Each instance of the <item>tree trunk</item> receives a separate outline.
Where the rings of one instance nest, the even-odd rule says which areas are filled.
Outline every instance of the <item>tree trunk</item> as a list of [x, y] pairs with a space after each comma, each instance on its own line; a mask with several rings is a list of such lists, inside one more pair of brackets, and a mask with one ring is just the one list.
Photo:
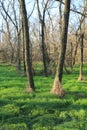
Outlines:
[[31, 62], [30, 47], [30, 42], [29, 31], [28, 22], [26, 8], [25, 4], [25, 0], [19, 0], [20, 4], [21, 14], [23, 24], [24, 30], [24, 39], [25, 49], [25, 53], [26, 67], [26, 72], [28, 80], [28, 85], [26, 89], [26, 92], [31, 92], [35, 90], [34, 85], [33, 77], [32, 72]]
[[72, 64], [74, 67], [76, 58], [78, 47], [79, 41], [79, 37], [78, 39], [76, 34], [76, 44], [74, 53], [73, 58]]
[[61, 44], [61, 50], [59, 60], [58, 64], [59, 63], [56, 74], [54, 81], [53, 87], [51, 91], [51, 93], [55, 94], [61, 97], [64, 96], [65, 92], [62, 87], [62, 82], [63, 68], [65, 56], [66, 50], [67, 40], [68, 26], [69, 20], [70, 6], [71, 0], [65, 0], [64, 16], [63, 22], [62, 27], [63, 25], [62, 30], [60, 42]]
[[20, 34], [17, 30], [18, 40], [17, 53], [17, 70], [20, 71], [21, 69], [21, 63], [20, 50], [21, 46], [20, 43], [20, 39], [21, 41], [20, 36]]
[[24, 37], [24, 31], [23, 22], [22, 25], [22, 30], [23, 42], [23, 62], [24, 72], [24, 76], [26, 76], [26, 70], [25, 57], [25, 50]]
[[81, 34], [80, 43], [80, 74], [78, 80], [80, 80], [78, 81], [83, 80], [83, 44], [84, 34]]
[[38, 14], [41, 26], [41, 46], [42, 52], [43, 64], [44, 70], [44, 74], [47, 78], [48, 74], [47, 67], [47, 59], [48, 61], [47, 57], [47, 53], [45, 41], [45, 15], [48, 3], [49, 0], [47, 0], [44, 6], [42, 7], [44, 7], [42, 13], [40, 10], [39, 4], [39, 0], [36, 0], [37, 4], [37, 6]]
[[42, 28], [41, 26], [42, 30], [42, 52], [43, 60], [44, 70], [44, 74], [47, 78], [48, 75], [47, 68], [47, 54], [46, 53], [47, 49], [46, 51], [45, 38], [44, 34], [45, 26], [44, 20], [41, 24]]

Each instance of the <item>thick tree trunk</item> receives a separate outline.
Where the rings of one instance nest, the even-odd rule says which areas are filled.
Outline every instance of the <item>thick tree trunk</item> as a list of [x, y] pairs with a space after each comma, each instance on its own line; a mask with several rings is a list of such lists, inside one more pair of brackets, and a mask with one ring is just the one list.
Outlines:
[[61, 50], [59, 60], [58, 64], [59, 63], [56, 74], [54, 82], [53, 87], [51, 91], [51, 93], [55, 94], [61, 97], [64, 96], [65, 92], [63, 89], [61, 83], [62, 85], [62, 81], [63, 69], [64, 62], [66, 50], [67, 40], [68, 26], [69, 20], [70, 6], [71, 0], [65, 0], [64, 16], [63, 22], [62, 27], [63, 25], [62, 30], [60, 44], [61, 42]]
[[83, 44], [84, 34], [81, 34], [80, 43], [80, 74], [78, 80], [80, 80], [78, 81], [83, 80]]
[[25, 4], [25, 0], [19, 0], [20, 4], [21, 14], [23, 24], [24, 30], [24, 39], [25, 49], [25, 53], [26, 67], [26, 72], [28, 80], [28, 85], [26, 89], [26, 92], [30, 92], [35, 90], [34, 85], [33, 77], [32, 72], [31, 61], [30, 48], [30, 44], [29, 31], [28, 22], [26, 9]]

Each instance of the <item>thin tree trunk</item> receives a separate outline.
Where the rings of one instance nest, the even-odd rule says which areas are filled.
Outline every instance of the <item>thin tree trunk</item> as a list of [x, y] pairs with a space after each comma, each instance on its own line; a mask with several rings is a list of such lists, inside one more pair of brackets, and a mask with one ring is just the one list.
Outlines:
[[71, 58], [70, 56], [71, 60], [71, 64], [70, 62], [71, 66], [70, 64], [71, 68], [71, 73], [73, 70], [73, 50], [72, 41], [71, 44]]
[[63, 68], [65, 56], [66, 50], [67, 40], [68, 26], [69, 20], [70, 6], [71, 0], [65, 0], [64, 16], [63, 22], [62, 27], [63, 25], [62, 30], [60, 44], [61, 42], [61, 50], [59, 59], [59, 63], [56, 74], [54, 81], [53, 87], [52, 88], [51, 93], [55, 94], [61, 97], [64, 96], [65, 92], [62, 87], [62, 82]]
[[43, 64], [44, 70], [44, 75], [47, 76], [48, 76], [47, 63], [47, 59], [48, 61], [47, 57], [47, 53], [45, 41], [45, 15], [47, 7], [49, 0], [47, 0], [45, 4], [42, 12], [40, 10], [39, 4], [39, 0], [36, 0], [37, 4], [37, 6], [38, 14], [41, 26], [41, 42], [42, 46], [41, 44], [42, 49], [41, 47], [42, 51]]
[[21, 41], [20, 37], [20, 33], [17, 32], [18, 37], [18, 41], [17, 54], [17, 68], [19, 72], [21, 69], [21, 63], [20, 50], [21, 46], [20, 45], [20, 39]]
[[76, 37], [76, 44], [74, 53], [73, 58], [72, 64], [74, 67], [76, 58], [78, 48], [79, 40], [78, 38], [77, 40], [77, 34]]
[[80, 74], [78, 80], [83, 80], [83, 44], [84, 34], [81, 34], [80, 43]]
[[47, 67], [47, 54], [46, 53], [47, 49], [46, 51], [45, 38], [44, 32], [45, 28], [45, 23], [43, 21], [41, 25], [42, 27], [42, 53], [43, 59], [44, 71], [44, 75], [47, 76], [48, 76]]
[[26, 75], [26, 70], [25, 57], [25, 51], [24, 38], [24, 31], [23, 22], [22, 25], [22, 30], [23, 42], [23, 63], [24, 71], [24, 75]]
[[24, 39], [25, 49], [25, 53], [26, 67], [26, 72], [28, 80], [28, 85], [26, 89], [26, 92], [30, 92], [35, 90], [34, 85], [33, 77], [31, 63], [30, 47], [30, 42], [29, 31], [28, 22], [26, 8], [25, 4], [25, 0], [19, 0], [20, 4], [21, 14], [23, 24], [24, 30]]

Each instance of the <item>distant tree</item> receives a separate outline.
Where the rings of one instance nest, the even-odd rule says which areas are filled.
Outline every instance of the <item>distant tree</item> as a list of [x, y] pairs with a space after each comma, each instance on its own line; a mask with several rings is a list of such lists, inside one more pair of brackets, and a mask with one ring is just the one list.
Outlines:
[[87, 1], [85, 0], [84, 1], [84, 5], [83, 12], [84, 16], [81, 17], [80, 24], [80, 31], [79, 29], [80, 35], [80, 74], [78, 80], [83, 80], [83, 52], [84, 44], [83, 46], [84, 42], [84, 38], [85, 30], [84, 32], [85, 28], [85, 18], [86, 14], [87, 10], [86, 12], [87, 5]]
[[64, 15], [62, 26], [62, 30], [60, 42], [61, 44], [61, 49], [58, 65], [56, 75], [54, 81], [53, 87], [52, 88], [51, 93], [55, 94], [61, 97], [64, 96], [65, 92], [62, 87], [62, 82], [63, 68], [65, 56], [66, 51], [67, 39], [68, 27], [69, 21], [70, 7], [71, 0], [65, 0]]
[[82, 33], [80, 37], [80, 75], [78, 79], [79, 80], [83, 80], [83, 45], [84, 33]]
[[44, 75], [47, 76], [48, 76], [47, 65], [47, 60], [48, 62], [47, 56], [47, 52], [45, 40], [45, 15], [47, 10], [47, 6], [49, 2], [49, 0], [46, 0], [45, 4], [44, 1], [44, 0], [42, 2], [43, 6], [42, 4], [43, 10], [41, 13], [40, 8], [39, 2], [40, 4], [39, 0], [36, 0], [37, 4], [38, 15], [39, 17], [41, 28], [41, 35], [40, 33], [41, 37], [41, 45], [42, 55], [43, 61], [44, 71]]
[[31, 61], [30, 47], [30, 43], [29, 30], [28, 21], [26, 8], [25, 1], [26, 0], [19, 0], [20, 8], [21, 16], [23, 25], [24, 35], [24, 40], [25, 52], [25, 56], [26, 68], [26, 72], [28, 80], [28, 87], [26, 88], [26, 92], [30, 92], [35, 90], [33, 78], [32, 71], [32, 69], [31, 64], [32, 66]]
[[14, 58], [14, 49], [11, 39], [11, 33], [10, 26], [8, 18], [6, 14], [3, 14], [2, 10], [1, 12], [1, 16], [2, 14], [4, 21], [5, 19], [7, 31], [7, 39], [5, 39], [9, 41], [7, 41], [8, 47], [10, 45], [11, 50], [10, 53], [11, 53], [10, 56], [11, 54], [10, 59], [9, 57], [11, 64], [13, 62]]
[[[2, 11], [3, 9], [4, 14], [6, 14], [6, 16], [11, 22], [14, 26], [16, 30], [17, 38], [17, 57], [16, 55], [17, 59], [17, 68], [20, 72], [21, 68], [21, 55], [20, 57], [21, 49], [20, 36], [20, 30], [19, 23], [20, 19], [17, 17], [17, 13], [15, 7], [15, 5], [16, 1], [14, 0], [12, 1], [8, 0], [8, 6], [5, 6], [5, 1], [0, 1], [1, 7]], [[12, 8], [13, 16], [13, 18], [9, 12]], [[6, 8], [9, 7], [9, 10]], [[8, 27], [7, 25], [7, 29], [8, 31]], [[10, 8], [9, 6], [10, 4]], [[4, 15], [3, 14], [3, 16], [4, 16]], [[6, 21], [6, 20], [5, 19], [5, 21]], [[10, 37], [9, 36], [9, 38], [10, 38]], [[11, 42], [10, 41], [10, 43], [11, 43]]]
[[23, 21], [22, 22], [22, 34], [23, 40], [22, 38], [23, 44], [23, 62], [24, 74], [26, 77], [26, 70], [25, 57], [25, 50], [24, 37], [24, 32]]

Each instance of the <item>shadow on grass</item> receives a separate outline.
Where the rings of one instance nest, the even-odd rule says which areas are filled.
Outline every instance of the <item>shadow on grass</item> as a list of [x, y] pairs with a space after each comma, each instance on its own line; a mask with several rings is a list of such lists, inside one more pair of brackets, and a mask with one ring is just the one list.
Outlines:
[[[66, 98], [64, 99], [53, 98], [56, 100], [54, 101], [53, 102], [51, 98], [51, 101], [45, 99], [45, 101], [41, 101], [39, 98], [39, 101], [34, 100], [33, 94], [31, 94], [31, 98], [25, 96], [25, 98], [21, 104], [20, 100], [24, 98], [22, 97], [16, 97], [13, 101], [15, 108], [19, 108], [18, 109], [17, 111], [12, 113], [8, 113], [7, 111], [4, 113], [0, 114], [1, 116], [1, 122], [6, 122], [8, 124], [12, 123], [10, 124], [24, 123], [26, 124], [29, 130], [33, 130], [34, 127], [51, 127], [57, 126], [64, 123], [65, 122], [72, 122], [73, 120], [73, 118], [78, 120], [79, 122], [79, 114], [81, 114], [81, 113], [78, 111], [83, 110], [83, 112], [82, 114], [84, 114], [84, 112], [87, 108], [87, 104], [82, 105], [74, 104], [73, 103], [73, 102], [68, 99], [66, 101]], [[7, 99], [7, 101], [4, 101], [4, 105], [9, 103], [10, 105], [11, 101], [10, 103]], [[26, 98], [29, 98], [29, 101], [27, 102], [24, 101], [28, 99]], [[77, 96], [78, 93], [76, 93], [75, 92], [75, 96]], [[19, 102], [16, 101], [19, 99]], [[70, 94], [74, 94], [74, 93], [70, 93]], [[79, 112], [76, 114], [74, 113]]]
[[[73, 87], [72, 82], [73, 82], [72, 77], [74, 77], [69, 75], [70, 82], [67, 83], [71, 85], [71, 87], [72, 92], [70, 91], [67, 92], [64, 98], [59, 98], [56, 96], [49, 93], [53, 80], [52, 76], [47, 78], [39, 76], [34, 77], [36, 89], [36, 93], [26, 94], [24, 91], [26, 81], [26, 77], [24, 80], [24, 77], [20, 77], [15, 70], [10, 68], [10, 66], [8, 70], [5, 65], [5, 68], [4, 73], [1, 69], [1, 81], [2, 83], [0, 84], [2, 93], [1, 94], [2, 98], [0, 100], [0, 106], [1, 104], [0, 111], [0, 125], [2, 126], [6, 124], [7, 124], [9, 128], [10, 123], [11, 124], [18, 124], [24, 123], [26, 125], [26, 129], [23, 130], [27, 130], [27, 128], [30, 130], [54, 130], [52, 129], [59, 130], [65, 130], [66, 127], [66, 130], [85, 130], [85, 127], [84, 128], [83, 125], [85, 126], [86, 122], [87, 116], [87, 100], [86, 102], [87, 95], [86, 97], [87, 94], [85, 90], [83, 92], [80, 88], [82, 88], [82, 86], [86, 86], [86, 82], [84, 81], [80, 83], [78, 82], [76, 82], [77, 86], [75, 90], [72, 90]], [[67, 81], [68, 74], [65, 78], [66, 83]], [[75, 77], [74, 80], [75, 81], [76, 80]], [[20, 127], [18, 126], [17, 126], [18, 128]], [[77, 89], [78, 87], [78, 90], [76, 90]], [[4, 81], [5, 79], [5, 83]], [[13, 129], [13, 125], [12, 126]]]

